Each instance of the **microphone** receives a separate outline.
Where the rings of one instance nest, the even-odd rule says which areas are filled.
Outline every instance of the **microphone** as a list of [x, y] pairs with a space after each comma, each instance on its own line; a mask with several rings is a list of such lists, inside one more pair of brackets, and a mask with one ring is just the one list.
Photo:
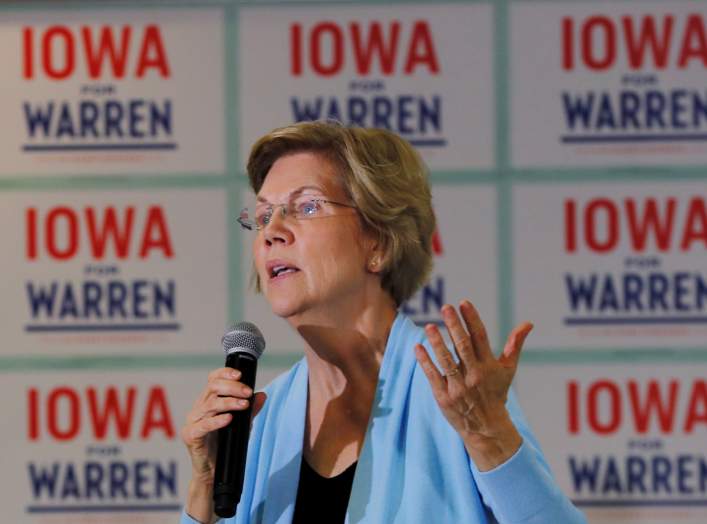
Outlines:
[[[236, 507], [241, 498], [253, 405], [252, 397], [248, 409], [230, 412], [233, 417], [228, 425], [218, 430], [218, 444], [213, 493], [214, 509], [217, 515], [225, 518], [234, 516]], [[241, 374], [240, 382], [254, 389], [258, 358], [262, 355], [265, 348], [264, 336], [254, 324], [247, 322], [240, 322], [233, 326], [221, 339], [226, 356], [225, 366], [239, 370]]]

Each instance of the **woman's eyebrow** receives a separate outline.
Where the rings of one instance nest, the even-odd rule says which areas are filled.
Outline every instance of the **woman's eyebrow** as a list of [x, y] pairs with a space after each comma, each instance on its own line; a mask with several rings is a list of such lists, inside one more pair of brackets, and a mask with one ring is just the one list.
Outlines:
[[[308, 190], [313, 190], [318, 192], [324, 195], [324, 190], [320, 186], [312, 185], [304, 185], [306, 186], [301, 186], [295, 189], [288, 194], [287, 198], [288, 200], [299, 195]], [[256, 199], [257, 203], [270, 203], [268, 199], [258, 195]]]

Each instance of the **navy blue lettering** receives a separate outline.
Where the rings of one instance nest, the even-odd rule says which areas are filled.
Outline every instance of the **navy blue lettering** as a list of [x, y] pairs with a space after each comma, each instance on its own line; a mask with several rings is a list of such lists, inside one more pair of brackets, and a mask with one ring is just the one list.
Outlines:
[[80, 110], [80, 122], [81, 136], [86, 137], [90, 131], [91, 134], [94, 138], [99, 136], [98, 130], [96, 124], [98, 119], [99, 113], [97, 104], [92, 101], [82, 101], [79, 106]]
[[27, 282], [26, 286], [31, 312], [31, 316], [35, 318], [44, 312], [49, 317], [53, 316], [55, 298], [57, 291], [57, 282], [52, 282], [48, 289], [40, 284], [36, 290], [33, 282]]
[[116, 101], [108, 100], [105, 105], [105, 136], [109, 138], [114, 135], [118, 137], [123, 137], [123, 131], [121, 127], [121, 123], [123, 118], [123, 105]]
[[597, 281], [597, 276], [593, 273], [587, 281], [581, 276], [577, 276], [577, 282], [572, 274], [566, 273], [565, 278], [566, 288], [570, 299], [571, 309], [575, 312], [582, 304], [589, 310], [593, 310], [593, 302]]
[[74, 126], [71, 117], [71, 115], [68, 102], [61, 105], [62, 106], [57, 128], [56, 133], [56, 138], [60, 138], [65, 135], [71, 137], [75, 136]]
[[134, 138], [144, 138], [144, 133], [139, 126], [144, 119], [144, 117], [141, 111], [145, 101], [137, 99], [139, 100], [131, 100], [129, 103], [129, 108], [130, 136]]
[[570, 456], [569, 461], [570, 473], [573, 483], [575, 492], [580, 493], [586, 483], [589, 492], [595, 492], [600, 464], [600, 460], [598, 456], [594, 456], [591, 462], [584, 460], [580, 460]]
[[38, 466], [32, 463], [28, 464], [29, 475], [32, 487], [33, 498], [39, 498], [46, 492], [47, 496], [53, 498], [54, 496], [56, 483], [59, 472], [59, 464], [55, 462], [51, 465], [51, 469], [42, 466]]
[[96, 462], [89, 461], [84, 464], [84, 477], [86, 486], [85, 489], [85, 497], [90, 499], [94, 496], [98, 498], [103, 498], [104, 496], [101, 486], [103, 482], [103, 472], [104, 470], [101, 464]]
[[566, 125], [570, 130], [574, 130], [577, 120], [585, 129], [591, 127], [590, 120], [594, 103], [594, 93], [588, 93], [586, 99], [579, 95], [572, 98], [569, 93], [563, 91], [562, 96]]
[[45, 111], [40, 105], [34, 111], [32, 107], [28, 102], [24, 102], [23, 105], [28, 134], [30, 138], [34, 138], [37, 127], [40, 127], [44, 136], [48, 136], [50, 133], [50, 125], [54, 111], [54, 102], [47, 103]]

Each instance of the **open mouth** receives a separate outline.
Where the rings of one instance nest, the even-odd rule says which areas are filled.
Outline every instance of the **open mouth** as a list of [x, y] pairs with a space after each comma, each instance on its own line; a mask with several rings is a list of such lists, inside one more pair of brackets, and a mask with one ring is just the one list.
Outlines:
[[269, 270], [269, 277], [272, 279], [283, 276], [287, 274], [294, 273], [299, 271], [299, 269], [293, 266], [283, 265], [278, 264], [273, 266]]

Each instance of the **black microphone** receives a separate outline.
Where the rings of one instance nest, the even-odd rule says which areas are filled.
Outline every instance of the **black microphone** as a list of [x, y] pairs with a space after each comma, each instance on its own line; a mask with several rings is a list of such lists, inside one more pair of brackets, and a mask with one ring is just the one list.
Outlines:
[[[218, 430], [218, 444], [213, 493], [214, 509], [217, 515], [225, 518], [234, 516], [236, 507], [241, 498], [254, 397], [253, 396], [247, 409], [238, 411], [231, 411], [232, 419], [228, 425]], [[225, 366], [239, 370], [241, 374], [240, 382], [254, 389], [257, 366], [257, 361], [265, 349], [265, 341], [262, 334], [254, 324], [247, 322], [240, 322], [232, 327], [221, 339], [226, 356]]]

